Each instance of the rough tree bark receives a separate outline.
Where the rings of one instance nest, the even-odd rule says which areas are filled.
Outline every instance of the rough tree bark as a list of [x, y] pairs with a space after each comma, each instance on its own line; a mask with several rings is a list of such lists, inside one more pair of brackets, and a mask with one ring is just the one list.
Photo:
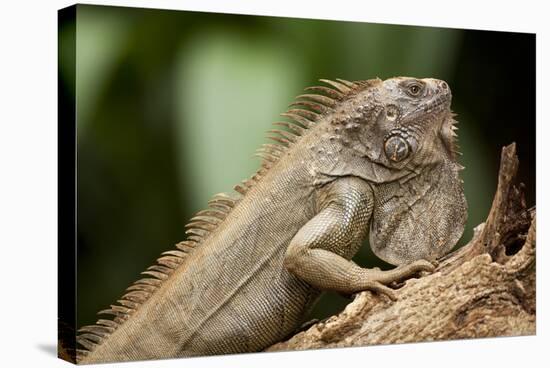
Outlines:
[[535, 209], [526, 209], [522, 183], [515, 187], [514, 182], [518, 167], [515, 144], [503, 147], [497, 189], [487, 221], [474, 229], [474, 235], [469, 243], [441, 260], [434, 273], [415, 279], [411, 279], [398, 286], [398, 300], [394, 302], [387, 297], [367, 292], [358, 293], [354, 300], [339, 314], [317, 324], [285, 341], [271, 346], [268, 351], [311, 349], [470, 338], [535, 334], [536, 307], [535, 300], [535, 250], [536, 236]]

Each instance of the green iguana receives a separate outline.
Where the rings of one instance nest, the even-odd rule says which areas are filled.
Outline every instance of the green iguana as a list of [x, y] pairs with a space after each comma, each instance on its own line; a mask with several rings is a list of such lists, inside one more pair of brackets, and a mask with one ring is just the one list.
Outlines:
[[[215, 195], [206, 210], [198, 212], [187, 226], [187, 239], [177, 245], [177, 250], [166, 251], [144, 274], [150, 276], [135, 282], [117, 303], [101, 313], [114, 315], [114, 319], [99, 319], [96, 324], [80, 328], [77, 340], [82, 347], [77, 353], [77, 362], [87, 363], [138, 360], [260, 351], [295, 332], [323, 290], [349, 294], [367, 290], [384, 294], [395, 300], [399, 293], [387, 284], [433, 269], [432, 261], [448, 253], [461, 236], [466, 221], [467, 207], [455, 152], [455, 121], [450, 109], [452, 91], [443, 80], [399, 77], [382, 81], [378, 79], [354, 82], [321, 80], [329, 85], [307, 88], [312, 93], [300, 95], [283, 116], [291, 121], [274, 123], [283, 129], [272, 131], [274, 144], [264, 144], [258, 153], [263, 157], [261, 168], [249, 179], [234, 187], [239, 196]], [[398, 268], [386, 271], [362, 268], [351, 261], [368, 233], [374, 254]]]

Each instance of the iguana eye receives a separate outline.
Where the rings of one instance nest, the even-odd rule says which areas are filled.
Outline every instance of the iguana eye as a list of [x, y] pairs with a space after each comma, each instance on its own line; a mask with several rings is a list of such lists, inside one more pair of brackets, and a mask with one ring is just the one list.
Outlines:
[[385, 154], [391, 161], [395, 162], [399, 162], [403, 160], [408, 157], [410, 152], [410, 148], [409, 144], [403, 137], [396, 135], [397, 136], [392, 136], [387, 139], [384, 145]]
[[422, 86], [416, 83], [412, 83], [408, 88], [408, 92], [411, 96], [415, 97], [419, 95], [422, 89]]

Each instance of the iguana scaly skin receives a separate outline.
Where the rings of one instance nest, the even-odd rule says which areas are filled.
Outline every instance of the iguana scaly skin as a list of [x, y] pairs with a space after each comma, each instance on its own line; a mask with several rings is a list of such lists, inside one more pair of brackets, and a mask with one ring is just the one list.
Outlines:
[[[209, 203], [209, 208], [198, 213], [187, 226], [188, 239], [177, 245], [178, 250], [167, 251], [145, 274], [152, 276], [135, 282], [117, 304], [102, 312], [114, 315], [114, 320], [100, 319], [95, 325], [82, 327], [77, 339], [83, 349], [78, 351], [78, 363], [107, 362], [260, 351], [287, 336], [298, 328], [322, 291], [330, 290], [346, 294], [369, 290], [397, 298], [398, 292], [386, 284], [433, 268], [431, 262], [451, 250], [462, 234], [466, 218], [466, 204], [454, 146], [454, 121], [450, 110], [451, 92], [446, 83], [439, 80], [398, 77], [382, 81], [378, 79], [358, 82], [321, 80], [331, 87], [309, 87], [311, 94], [301, 95], [284, 116], [292, 121], [276, 123], [284, 129], [273, 131], [275, 144], [266, 144], [258, 153], [265, 158], [258, 172], [235, 188], [239, 196], [216, 195]], [[369, 232], [372, 250], [381, 258], [400, 267], [387, 271], [362, 268], [350, 261]]]

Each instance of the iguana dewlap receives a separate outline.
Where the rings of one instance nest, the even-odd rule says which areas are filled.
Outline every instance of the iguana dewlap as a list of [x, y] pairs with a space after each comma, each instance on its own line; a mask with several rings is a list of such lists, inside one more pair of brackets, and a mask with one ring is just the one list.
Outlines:
[[[447, 84], [441, 80], [398, 77], [386, 80], [348, 81], [323, 81], [332, 87], [310, 87], [311, 94], [301, 95], [285, 115], [291, 122], [275, 123], [283, 128], [272, 132], [274, 144], [266, 144], [258, 153], [264, 157], [260, 170], [234, 189], [240, 196], [216, 195], [209, 203], [209, 208], [198, 213], [188, 225], [188, 239], [176, 245], [178, 249], [166, 252], [145, 274], [149, 276], [134, 283], [118, 303], [102, 313], [113, 314], [115, 319], [99, 319], [95, 325], [82, 327], [77, 339], [83, 349], [78, 352], [78, 363], [93, 363], [260, 351], [287, 336], [298, 328], [322, 291], [329, 290], [350, 294], [365, 290], [381, 292], [395, 298], [398, 292], [385, 285], [420, 271], [432, 271], [431, 261], [447, 253], [458, 241], [465, 225], [467, 208], [455, 153], [453, 115], [450, 110], [451, 93]], [[364, 269], [350, 261], [368, 235], [375, 255], [398, 267], [389, 271]]]

